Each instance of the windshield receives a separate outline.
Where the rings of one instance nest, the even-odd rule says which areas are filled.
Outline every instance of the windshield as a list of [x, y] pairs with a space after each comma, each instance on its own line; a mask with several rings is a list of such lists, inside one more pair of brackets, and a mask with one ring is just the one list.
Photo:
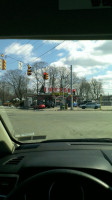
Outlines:
[[0, 70], [0, 114], [6, 113], [14, 130], [11, 133], [14, 138], [23, 142], [37, 142], [55, 139], [76, 139], [95, 138], [93, 139], [102, 138], [112, 138], [112, 126], [111, 122], [112, 116], [112, 57], [112, 41], [101, 41], [95, 40], [91, 41], [81, 40], [80, 41], [74, 40], [70, 41], [58, 40], [27, 40], [18, 39], [0, 40]]

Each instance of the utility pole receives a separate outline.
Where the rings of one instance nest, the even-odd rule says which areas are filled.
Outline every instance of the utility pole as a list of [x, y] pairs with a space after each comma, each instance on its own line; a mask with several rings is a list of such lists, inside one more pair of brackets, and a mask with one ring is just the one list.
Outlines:
[[44, 95], [45, 93], [45, 78], [44, 80]]
[[62, 84], [63, 96], [63, 105], [64, 103], [64, 76], [62, 76]]
[[28, 96], [27, 98], [28, 92], [28, 78], [26, 81], [26, 93], [25, 104], [24, 102], [25, 105], [23, 106], [28, 107]]
[[73, 83], [72, 76], [72, 64], [71, 66], [71, 110], [73, 110], [73, 88], [72, 87]]
[[100, 94], [100, 111], [101, 109], [102, 104], [101, 106], [102, 103], [102, 94]]

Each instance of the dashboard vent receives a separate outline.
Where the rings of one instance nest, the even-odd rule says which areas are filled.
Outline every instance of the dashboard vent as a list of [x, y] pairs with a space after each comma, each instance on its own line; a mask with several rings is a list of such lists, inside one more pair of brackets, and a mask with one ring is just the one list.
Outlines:
[[17, 165], [21, 162], [24, 157], [25, 156], [18, 156], [20, 157], [16, 157], [11, 159], [4, 163], [6, 165]]

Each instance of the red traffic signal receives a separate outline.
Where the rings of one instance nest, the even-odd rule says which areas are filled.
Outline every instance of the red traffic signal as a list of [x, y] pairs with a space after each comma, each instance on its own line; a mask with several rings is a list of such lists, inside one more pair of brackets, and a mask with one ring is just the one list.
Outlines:
[[46, 80], [48, 79], [48, 73], [44, 72], [43, 75], [43, 79]]
[[45, 81], [46, 72], [44, 72], [43, 74], [43, 78]]
[[73, 93], [75, 96], [75, 89], [73, 89]]

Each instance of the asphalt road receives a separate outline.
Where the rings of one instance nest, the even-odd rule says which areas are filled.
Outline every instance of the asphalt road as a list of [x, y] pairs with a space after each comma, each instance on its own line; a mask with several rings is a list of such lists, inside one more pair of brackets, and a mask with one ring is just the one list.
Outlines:
[[102, 138], [112, 137], [112, 112], [110, 111], [101, 111], [93, 110], [89, 111], [85, 110], [80, 111], [51, 111], [39, 110], [41, 111], [28, 110], [10, 109], [2, 112], [6, 112], [11, 123], [14, 129], [15, 135], [15, 136], [19, 134], [26, 134], [33, 133], [37, 136], [46, 136], [46, 139], [66, 139], [71, 138], [69, 139], [78, 138], [99, 138], [104, 137]]

